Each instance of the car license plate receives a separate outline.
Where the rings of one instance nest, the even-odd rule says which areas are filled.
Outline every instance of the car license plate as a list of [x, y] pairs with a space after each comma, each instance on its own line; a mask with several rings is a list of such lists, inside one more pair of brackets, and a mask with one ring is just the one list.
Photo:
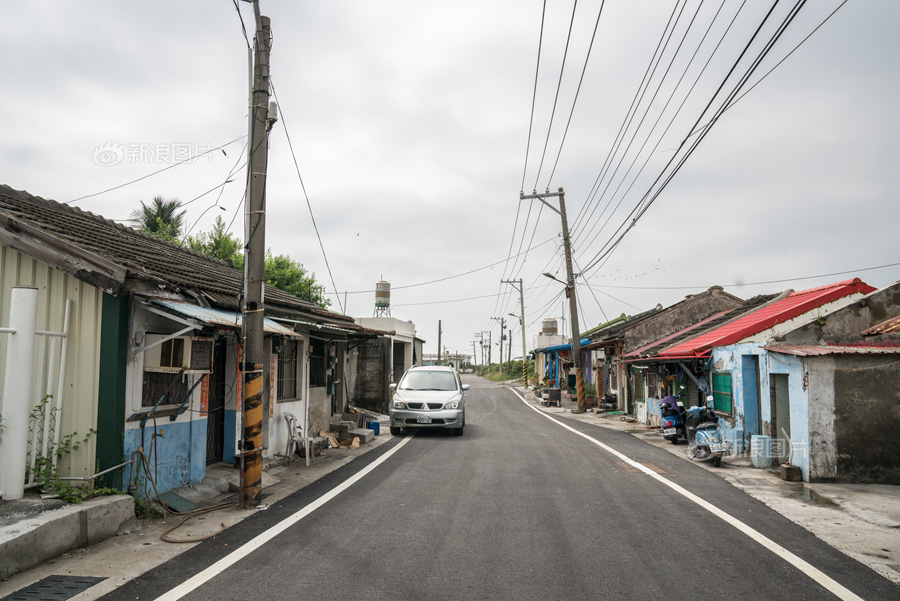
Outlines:
[[428, 424], [432, 423], [432, 418], [429, 416], [418, 416], [417, 419], [417, 423], [424, 424]]
[[667, 429], [663, 429], [663, 432], [664, 436], [671, 436], [676, 434], [676, 429], [674, 428], [665, 428]]
[[727, 443], [723, 442], [719, 443], [710, 443], [710, 450], [713, 452], [723, 452], [727, 451]]

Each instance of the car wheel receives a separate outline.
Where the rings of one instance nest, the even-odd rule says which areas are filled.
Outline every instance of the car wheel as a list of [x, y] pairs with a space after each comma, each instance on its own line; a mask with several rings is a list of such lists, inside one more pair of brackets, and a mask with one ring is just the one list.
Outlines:
[[396, 436], [400, 436], [402, 433], [402, 428], [400, 427], [396, 427], [392, 426], [391, 425], [390, 430], [391, 435]]
[[453, 430], [453, 435], [456, 436], [462, 436], [464, 428], [462, 427], [461, 427]]

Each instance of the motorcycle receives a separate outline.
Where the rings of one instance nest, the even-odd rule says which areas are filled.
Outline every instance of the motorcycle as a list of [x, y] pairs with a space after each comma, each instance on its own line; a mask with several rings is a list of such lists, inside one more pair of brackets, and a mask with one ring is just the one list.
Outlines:
[[662, 428], [662, 432], [666, 440], [670, 440], [676, 446], [679, 442], [679, 437], [687, 439], [687, 437], [683, 415], [684, 411], [683, 403], [673, 396], [667, 396], [660, 400], [660, 408]]
[[686, 417], [686, 430], [689, 447], [688, 453], [692, 458], [705, 461], [712, 460], [714, 466], [720, 467], [723, 456], [731, 455], [731, 445], [724, 437], [718, 425], [718, 418], [715, 414], [712, 403], [714, 398], [708, 395], [706, 407], [692, 407], [687, 410]]

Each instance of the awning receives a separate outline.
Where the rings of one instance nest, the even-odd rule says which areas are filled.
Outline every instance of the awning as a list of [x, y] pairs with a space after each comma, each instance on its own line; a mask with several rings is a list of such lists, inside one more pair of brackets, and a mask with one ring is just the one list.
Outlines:
[[[197, 320], [206, 324], [240, 329], [242, 325], [242, 314], [220, 309], [206, 308], [192, 304], [179, 301], [152, 299], [153, 303], [177, 312], [183, 315]], [[296, 337], [302, 337], [302, 335], [276, 322], [270, 318], [264, 317], [264, 331], [271, 334]]]

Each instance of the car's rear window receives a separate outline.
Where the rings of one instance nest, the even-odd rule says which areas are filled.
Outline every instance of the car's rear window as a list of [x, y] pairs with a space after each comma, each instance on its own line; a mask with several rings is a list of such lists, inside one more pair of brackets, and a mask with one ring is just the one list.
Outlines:
[[400, 389], [411, 390], [422, 390], [453, 391], [457, 390], [457, 386], [456, 379], [453, 373], [444, 371], [411, 371], [405, 375], [399, 386]]

